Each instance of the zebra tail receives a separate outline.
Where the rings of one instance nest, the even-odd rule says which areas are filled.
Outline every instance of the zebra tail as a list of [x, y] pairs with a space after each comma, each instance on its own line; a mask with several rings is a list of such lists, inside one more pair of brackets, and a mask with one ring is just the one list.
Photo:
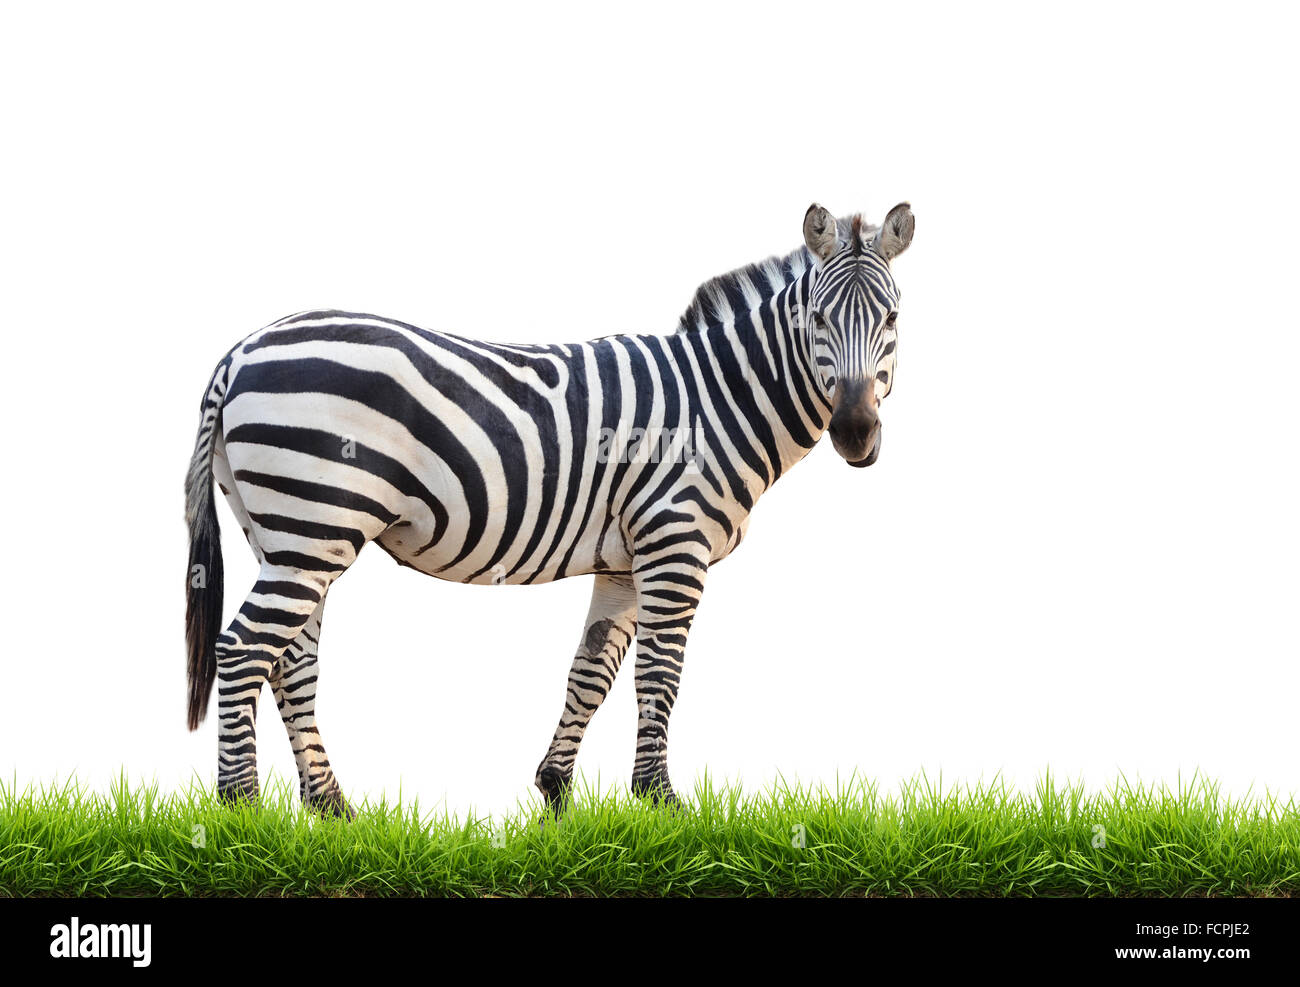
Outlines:
[[189, 532], [189, 566], [187, 573], [186, 639], [187, 645], [188, 725], [191, 732], [200, 725], [205, 716], [216, 674], [216, 642], [221, 629], [224, 578], [219, 525], [213, 489], [212, 460], [221, 420], [226, 364], [216, 371], [203, 404], [202, 417], [186, 483], [186, 516]]

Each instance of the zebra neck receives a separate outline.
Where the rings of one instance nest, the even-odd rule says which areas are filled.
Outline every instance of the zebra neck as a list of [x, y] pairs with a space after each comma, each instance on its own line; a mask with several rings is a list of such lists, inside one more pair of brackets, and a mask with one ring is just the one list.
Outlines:
[[805, 456], [819, 440], [829, 424], [831, 405], [822, 388], [803, 319], [811, 280], [810, 270], [791, 282], [784, 289], [747, 312], [737, 312], [703, 330], [720, 372], [720, 383], [731, 403], [744, 416], [743, 430], [751, 434], [750, 447], [761, 457], [763, 468], [754, 470], [760, 493]]

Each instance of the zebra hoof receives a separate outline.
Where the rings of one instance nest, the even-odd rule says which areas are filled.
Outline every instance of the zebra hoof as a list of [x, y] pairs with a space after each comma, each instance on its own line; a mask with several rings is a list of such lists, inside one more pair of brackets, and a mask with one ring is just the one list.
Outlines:
[[548, 764], [539, 770], [536, 781], [536, 785], [546, 798], [547, 805], [554, 813], [557, 819], [561, 816], [571, 785], [571, 780], [558, 768]]
[[645, 779], [632, 779], [632, 791], [637, 797], [650, 800], [653, 805], [674, 808], [681, 807], [681, 801], [666, 778], [660, 777]]
[[313, 795], [307, 802], [308, 807], [323, 818], [337, 818], [349, 822], [355, 820], [357, 813], [337, 789]]
[[257, 783], [237, 783], [225, 785], [219, 785], [217, 789], [217, 796], [220, 802], [229, 807], [233, 808], [241, 804], [256, 805], [260, 799], [260, 792]]

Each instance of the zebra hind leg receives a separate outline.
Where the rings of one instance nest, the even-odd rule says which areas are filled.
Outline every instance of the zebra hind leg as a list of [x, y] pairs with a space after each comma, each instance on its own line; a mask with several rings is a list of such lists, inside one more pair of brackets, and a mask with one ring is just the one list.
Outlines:
[[330, 765], [316, 721], [315, 706], [318, 675], [318, 653], [324, 604], [322, 599], [296, 639], [283, 652], [272, 671], [270, 684], [295, 757], [300, 783], [299, 789], [302, 803], [323, 815], [353, 820], [356, 814], [344, 797]]
[[256, 713], [262, 686], [268, 682], [282, 655], [302, 631], [323, 600], [331, 578], [329, 574], [263, 563], [257, 580], [240, 609], [218, 641], [216, 649], [218, 710], [218, 794], [224, 801], [255, 800], [259, 794], [256, 751]]
[[561, 813], [571, 786], [578, 749], [588, 724], [608, 693], [636, 630], [634, 588], [626, 578], [597, 575], [582, 638], [572, 663], [567, 686], [564, 709], [549, 749], [537, 769], [535, 783], [558, 818]]

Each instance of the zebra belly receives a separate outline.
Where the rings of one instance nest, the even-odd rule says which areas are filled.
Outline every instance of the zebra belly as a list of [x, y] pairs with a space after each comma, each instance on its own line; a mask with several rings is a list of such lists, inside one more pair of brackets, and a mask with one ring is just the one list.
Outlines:
[[[241, 497], [254, 517], [259, 543], [278, 550], [333, 557], [349, 564], [354, 553], [339, 551], [340, 544], [356, 549], [374, 539], [398, 562], [442, 579], [486, 585], [551, 581], [562, 576], [628, 568], [630, 561], [618, 526], [598, 504], [564, 512], [562, 504], [578, 504], [580, 494], [556, 482], [548, 509], [543, 510], [542, 473], [537, 462], [501, 462], [493, 447], [482, 443], [468, 447], [476, 462], [491, 463], [496, 472], [472, 470], [434, 442], [416, 442], [403, 422], [367, 413], [365, 408], [322, 393], [263, 394], [243, 392], [224, 408], [225, 449]], [[329, 545], [311, 535], [318, 530], [330, 532]], [[525, 478], [513, 485], [500, 479], [508, 473]]]
[[[454, 546], [421, 550], [426, 543], [433, 526], [430, 517], [419, 520], [403, 519], [389, 528], [375, 540], [399, 564], [443, 580], [479, 585], [516, 585], [551, 582], [555, 579], [598, 572], [628, 571], [632, 561], [616, 525], [609, 525], [602, 538], [599, 523], [582, 535], [570, 548], [564, 545], [542, 566], [524, 565], [511, 569], [501, 561], [485, 569], [481, 562], [455, 561]], [[494, 531], [493, 536], [499, 541], [503, 533]]]

